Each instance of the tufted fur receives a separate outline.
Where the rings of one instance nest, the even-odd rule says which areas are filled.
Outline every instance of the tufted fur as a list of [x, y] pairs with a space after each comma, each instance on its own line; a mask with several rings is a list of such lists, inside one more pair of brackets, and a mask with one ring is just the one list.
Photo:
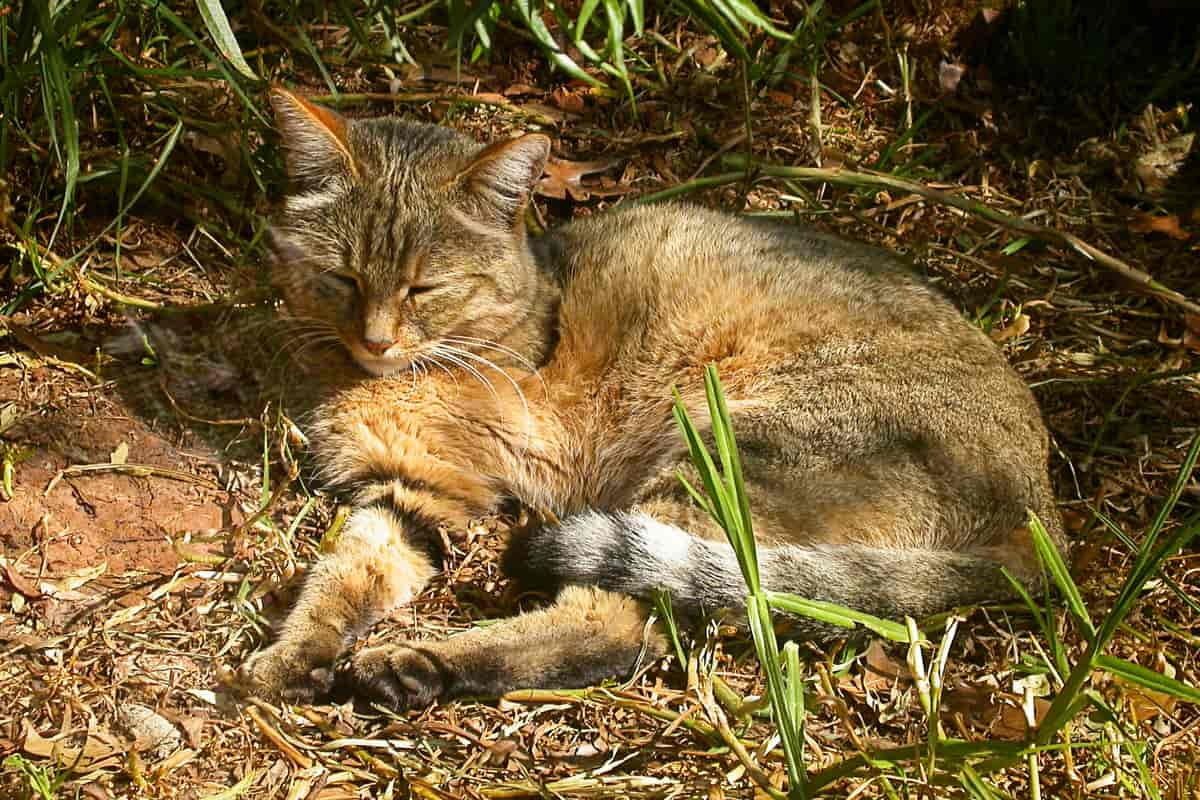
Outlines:
[[[671, 386], [678, 388], [694, 419], [707, 419], [702, 377], [706, 364], [718, 365], [738, 434], [767, 586], [898, 618], [1009, 596], [1000, 566], [1032, 585], [1036, 572], [1026, 522], [1033, 510], [1060, 541], [1061, 528], [1047, 474], [1048, 439], [1030, 392], [989, 340], [890, 254], [796, 226], [734, 217], [686, 205], [623, 208], [574, 222], [535, 240], [527, 240], [521, 216], [548, 152], [548, 140], [536, 134], [484, 148], [447, 129], [388, 119], [349, 122], [281, 91], [275, 101], [296, 185], [274, 225], [275, 275], [292, 313], [336, 334], [370, 379], [348, 387], [320, 409], [312, 432], [325, 478], [354, 495], [358, 506], [335, 553], [319, 561], [277, 642], [248, 661], [241, 674], [251, 687], [305, 699], [329, 686], [329, 664], [368, 625], [419, 590], [434, 568], [426, 554], [439, 526], [457, 526], [511, 497], [563, 520], [517, 540], [507, 562], [514, 573], [569, 586], [550, 608], [446, 641], [360, 652], [347, 672], [361, 690], [405, 706], [465, 693], [493, 694], [524, 685], [573, 686], [628, 670], [640, 654], [663, 652], [662, 635], [645, 625], [645, 597], [666, 585], [682, 610], [741, 606], [741, 577], [719, 529], [690, 502], [675, 475], [688, 459], [671, 414]], [[841, 632], [800, 620], [795, 634], [824, 640]]]

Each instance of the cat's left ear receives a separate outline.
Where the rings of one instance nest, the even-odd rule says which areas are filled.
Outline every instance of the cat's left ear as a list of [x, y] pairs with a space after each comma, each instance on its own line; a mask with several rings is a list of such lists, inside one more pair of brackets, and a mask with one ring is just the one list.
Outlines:
[[522, 136], [512, 140], [493, 144], [483, 149], [474, 160], [459, 176], [459, 181], [496, 221], [510, 225], [517, 225], [542, 174], [550, 152], [551, 141], [547, 136], [535, 133]]

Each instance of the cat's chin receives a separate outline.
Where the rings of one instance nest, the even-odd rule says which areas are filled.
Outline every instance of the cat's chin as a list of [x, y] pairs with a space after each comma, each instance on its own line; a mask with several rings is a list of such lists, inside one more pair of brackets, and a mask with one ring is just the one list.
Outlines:
[[411, 360], [407, 358], [401, 358], [397, 359], [364, 355], [353, 353], [355, 363], [366, 372], [375, 377], [384, 377], [398, 373], [409, 368]]

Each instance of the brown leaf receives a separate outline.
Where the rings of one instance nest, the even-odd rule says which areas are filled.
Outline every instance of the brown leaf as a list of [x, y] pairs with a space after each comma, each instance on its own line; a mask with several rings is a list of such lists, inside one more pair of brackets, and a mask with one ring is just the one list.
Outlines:
[[574, 92], [564, 87], [558, 87], [551, 93], [551, 100], [553, 104], [562, 109], [572, 113], [579, 114], [583, 112], [585, 108], [585, 100], [581, 92]]
[[786, 108], [791, 108], [794, 103], [794, 97], [790, 94], [784, 92], [773, 90], [769, 90], [767, 93], [768, 97], [777, 104]]
[[543, 96], [546, 92], [542, 89], [528, 84], [520, 83], [514, 83], [503, 90], [502, 94], [509, 97], [525, 95], [538, 96]]
[[1169, 215], [1156, 215], [1143, 212], [1137, 212], [1129, 225], [1129, 229], [1134, 232], [1145, 233], [1161, 233], [1177, 240], [1186, 240], [1191, 237], [1189, 233], [1181, 229], [1179, 217], [1173, 214]]
[[1009, 325], [999, 329], [993, 329], [989, 334], [991, 339], [998, 343], [1007, 341], [1021, 336], [1028, 332], [1030, 325], [1030, 319], [1026, 314], [1022, 313], [1016, 316]]
[[890, 657], [879, 640], [873, 640], [865, 653], [865, 667], [863, 671], [863, 682], [864, 688], [875, 692], [888, 691], [906, 673], [896, 661]]
[[593, 195], [602, 196], [614, 196], [626, 193], [627, 187], [604, 188], [592, 185], [586, 186], [581, 182], [584, 176], [602, 172], [615, 166], [620, 162], [613, 160], [582, 162], [573, 162], [550, 157], [545, 168], [545, 173], [538, 185], [538, 195], [565, 200], [569, 195], [572, 200], [583, 201]]
[[22, 740], [22, 749], [26, 754], [39, 757], [55, 759], [60, 766], [79, 771], [85, 771], [99, 768], [119, 765], [123, 757], [123, 750], [114, 744], [106, 744], [90, 736], [81, 748], [68, 745], [55, 737], [47, 738], [40, 736], [29, 721], [25, 719]]
[[14, 566], [5, 561], [0, 561], [0, 571], [8, 583], [18, 592], [28, 599], [37, 599], [44, 596], [43, 592], [29, 579], [20, 574]]

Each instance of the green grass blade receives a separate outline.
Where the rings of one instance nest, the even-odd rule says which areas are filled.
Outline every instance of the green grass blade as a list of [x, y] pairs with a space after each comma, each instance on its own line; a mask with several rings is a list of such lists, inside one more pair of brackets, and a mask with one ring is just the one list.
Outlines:
[[1158, 536], [1192, 476], [1200, 453], [1200, 432], [1193, 439], [1172, 489], [1144, 538], [1133, 568], [1125, 580], [1112, 609], [1101, 625], [1097, 635], [1101, 650], [1135, 605], [1147, 580], [1159, 570], [1163, 562], [1181, 548], [1200, 528], [1200, 521], [1194, 518], [1177, 529], [1166, 543], [1155, 550]]
[[510, 7], [554, 64], [569, 75], [596, 87], [604, 87], [603, 83], [585, 71], [561, 49], [542, 17], [539, 9], [532, 9], [531, 0], [514, 0]]
[[655, 589], [654, 594], [654, 603], [662, 619], [662, 623], [666, 628], [674, 650], [680, 668], [686, 670], [688, 660], [681, 641], [674, 615], [670, 592], [664, 589]]
[[963, 766], [959, 774], [959, 782], [967, 795], [974, 800], [1000, 800], [1009, 796], [1000, 792], [988, 783], [973, 769], [971, 765], [967, 764]]
[[231, 28], [229, 21], [219, 0], [197, 0], [198, 9], [209, 33], [222, 55], [245, 77], [257, 81], [258, 77], [246, 61]]
[[1200, 690], [1156, 671], [1127, 660], [1107, 655], [1100, 655], [1096, 660], [1097, 667], [1148, 690], [1173, 696], [1192, 703], [1200, 703]]
[[729, 492], [735, 501], [739, 536], [748, 555], [753, 561], [755, 579], [751, 589], [758, 591], [757, 551], [748, 499], [744, 484], [744, 477], [731, 418], [721, 382], [715, 364], [706, 367], [705, 384], [714, 438], [720, 455]]
[[583, 41], [586, 32], [586, 28], [601, 0], [585, 0], [581, 6], [574, 23], [574, 34], [573, 38], [577, 46]]
[[752, 594], [747, 600], [747, 617], [757, 655], [768, 683], [768, 698], [783, 747], [790, 784], [794, 797], [807, 798], [806, 773], [802, 759], [803, 738], [796, 719], [792, 716], [788, 696], [788, 689], [785, 683], [779, 659], [779, 649], [771, 622], [769, 605], [761, 594]]
[[1035, 548], [1040, 561], [1049, 572], [1067, 604], [1069, 609], [1080, 625], [1089, 641], [1095, 637], [1096, 629], [1084, 604], [1077, 586], [1070, 575], [1069, 569], [1037, 515], [1031, 515], [1029, 525]]
[[636, 36], [640, 38], [644, 35], [644, 23], [645, 17], [643, 0], [626, 0], [634, 26], [634, 32]]
[[168, 134], [161, 150], [150, 170], [134, 194], [124, 206], [119, 209], [115, 217], [80, 251], [73, 256], [67, 263], [71, 263], [94, 246], [121, 221], [124, 216], [137, 202], [150, 187], [165, 166], [183, 131], [184, 123], [181, 119], [176, 123]]
[[724, 485], [719, 479], [717, 470], [683, 404], [681, 396], [677, 392], [673, 414], [683, 434], [688, 447], [690, 456], [699, 473], [709, 499], [708, 508], [719, 525], [727, 525], [727, 510], [730, 504]]
[[879, 636], [895, 642], [910, 643], [910, 638], [907, 629], [904, 625], [832, 603], [805, 599], [792, 594], [770, 591], [764, 593], [771, 606], [780, 610], [814, 619], [846, 629], [854, 629], [860, 625], [870, 630]]

